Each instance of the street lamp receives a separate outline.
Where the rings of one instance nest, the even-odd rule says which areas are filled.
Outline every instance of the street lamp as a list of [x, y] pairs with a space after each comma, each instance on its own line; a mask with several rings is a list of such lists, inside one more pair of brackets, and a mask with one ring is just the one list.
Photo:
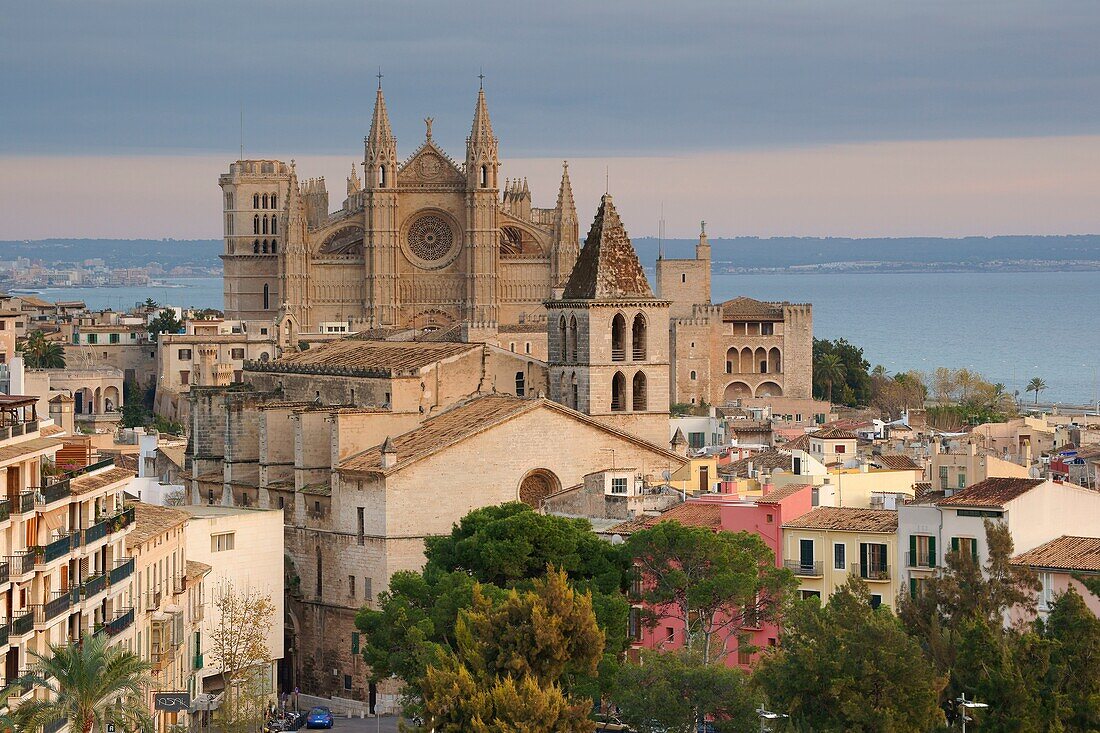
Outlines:
[[968, 701], [963, 693], [956, 701], [961, 709], [962, 728], [962, 732], [965, 733], [967, 722], [972, 719], [967, 716], [967, 710], [985, 709], [989, 707], [988, 704], [972, 701]]
[[788, 718], [788, 715], [769, 711], [765, 709], [762, 702], [756, 712], [761, 721], [760, 728], [761, 733], [768, 733], [774, 729], [768, 726], [768, 721], [774, 721]]

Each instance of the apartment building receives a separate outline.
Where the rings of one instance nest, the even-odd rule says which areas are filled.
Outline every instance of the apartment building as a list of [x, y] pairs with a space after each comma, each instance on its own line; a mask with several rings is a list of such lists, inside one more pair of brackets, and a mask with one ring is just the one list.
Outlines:
[[47, 694], [44, 689], [18, 681], [35, 663], [33, 653], [48, 654], [49, 644], [70, 644], [92, 634], [103, 634], [132, 649], [134, 624], [133, 560], [125, 554], [125, 540], [133, 525], [133, 510], [123, 507], [123, 488], [133, 474], [104, 460], [63, 474], [56, 467], [55, 457], [64, 441], [44, 434], [36, 411], [37, 397], [0, 394], [0, 479], [4, 485], [0, 500], [0, 659], [4, 688], [0, 695], [12, 709], [32, 698]]

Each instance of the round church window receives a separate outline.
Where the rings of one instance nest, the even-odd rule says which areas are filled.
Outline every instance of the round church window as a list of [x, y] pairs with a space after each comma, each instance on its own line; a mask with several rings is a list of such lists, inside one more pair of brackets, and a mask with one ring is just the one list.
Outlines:
[[427, 263], [435, 263], [444, 258], [450, 253], [454, 242], [454, 234], [448, 222], [439, 216], [429, 214], [419, 217], [410, 227], [407, 234], [407, 241], [409, 249], [416, 257]]

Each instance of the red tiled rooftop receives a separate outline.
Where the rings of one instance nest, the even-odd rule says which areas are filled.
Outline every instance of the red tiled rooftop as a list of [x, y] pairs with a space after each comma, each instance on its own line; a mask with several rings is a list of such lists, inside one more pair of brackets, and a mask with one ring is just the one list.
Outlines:
[[982, 481], [935, 502], [938, 506], [955, 507], [1002, 507], [1008, 502], [1020, 496], [1046, 481], [1042, 479], [1008, 478], [988, 478]]
[[1100, 538], [1092, 537], [1062, 536], [1012, 558], [1012, 563], [1018, 565], [1073, 571], [1100, 571]]

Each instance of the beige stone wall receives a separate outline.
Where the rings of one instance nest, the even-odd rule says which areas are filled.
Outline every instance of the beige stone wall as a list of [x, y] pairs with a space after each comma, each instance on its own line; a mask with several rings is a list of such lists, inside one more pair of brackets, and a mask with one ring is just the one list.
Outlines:
[[710, 277], [710, 261], [697, 259], [659, 259], [656, 264], [656, 294], [662, 299], [671, 301], [670, 318], [682, 318], [691, 317], [694, 304], [709, 303], [711, 290]]
[[709, 321], [704, 318], [673, 320], [670, 329], [670, 403], [700, 404], [704, 401], [713, 404], [713, 396], [710, 392], [711, 380], [711, 327]]

